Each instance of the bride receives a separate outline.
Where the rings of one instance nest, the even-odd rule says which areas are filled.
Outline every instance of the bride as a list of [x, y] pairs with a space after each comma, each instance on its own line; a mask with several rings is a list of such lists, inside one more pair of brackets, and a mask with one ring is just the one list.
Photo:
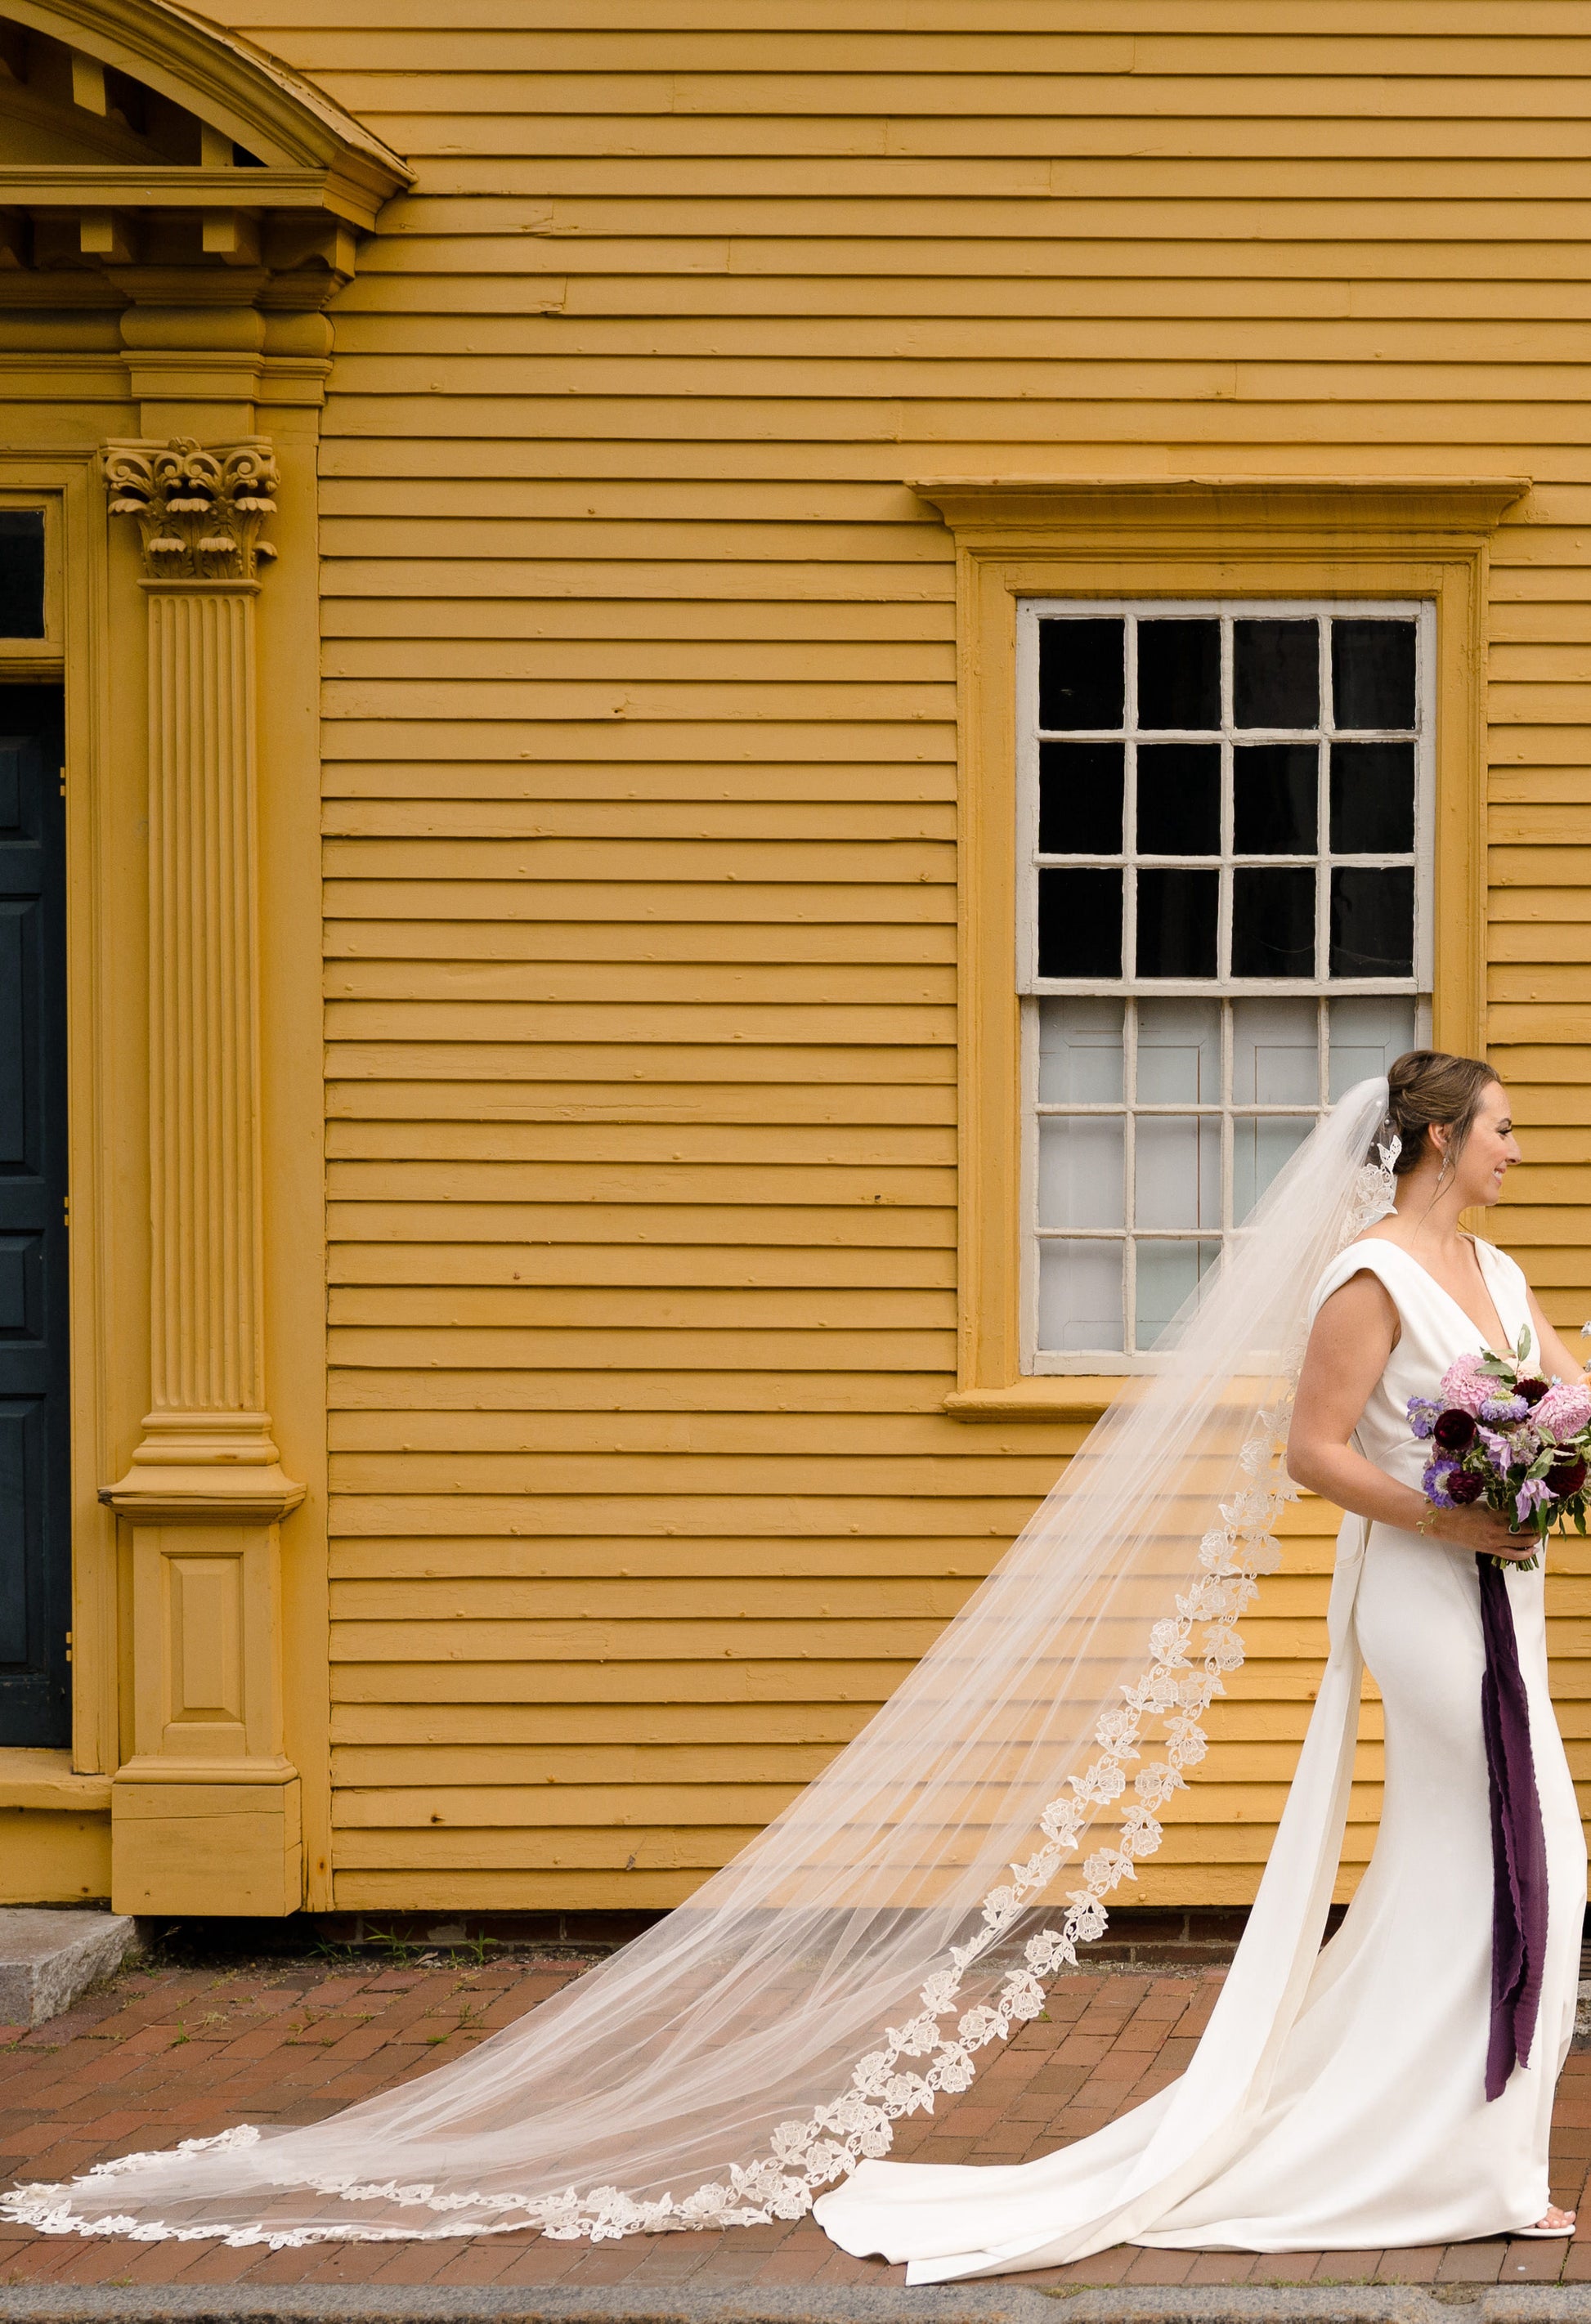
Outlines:
[[[1457, 1229], [1465, 1206], [1493, 1204], [1517, 1154], [1504, 1093], [1486, 1065], [1420, 1051], [1346, 1094], [1274, 1181], [1214, 1271], [998, 1566], [863, 1731], [754, 1841], [668, 1918], [464, 2058], [310, 2126], [247, 2126], [0, 2197], [0, 2216], [50, 2232], [285, 2245], [536, 2228], [561, 2239], [755, 2224], [810, 2210], [846, 2249], [905, 2260], [913, 2283], [1041, 2267], [1122, 2243], [1258, 2249], [1374, 2247], [1511, 2232], [1567, 2236], [1574, 2221], [1548, 2204], [1547, 2146], [1554, 2086], [1572, 2030], [1586, 1867], [1578, 1814], [1549, 1696], [1541, 1573], [1523, 1569], [1531, 1549], [1480, 1508], [1433, 1509], [1417, 1486], [1425, 1458], [1404, 1414], [1460, 1354], [1513, 1348], [1526, 1328], [1546, 1372], [1578, 1377], [1512, 1260]], [[1162, 1812], [1207, 1756], [1204, 1716], [1244, 1657], [1236, 1621], [1281, 1554], [1271, 1527], [1293, 1491], [1290, 1477], [1346, 1508], [1329, 1614], [1331, 1652], [1258, 1898], [1205, 2037], [1179, 2081], [1108, 2128], [1032, 2165], [982, 2170], [887, 2163], [893, 2123], [969, 2086], [985, 2052], [1042, 2009], [1046, 1983], [1105, 1928], [1105, 1898], [1161, 1842]], [[1386, 1706], [1385, 1803], [1372, 1863], [1338, 1933], [1321, 1950], [1353, 1769], [1363, 1656]]]
[[[1483, 1346], [1506, 1355], [1527, 1326], [1547, 1372], [1569, 1379], [1580, 1373], [1512, 1259], [1459, 1231], [1464, 1209], [1497, 1202], [1506, 1170], [1520, 1158], [1504, 1090], [1480, 1063], [1415, 1052], [1392, 1068], [1388, 1114], [1398, 1141], [1396, 1209], [1339, 1253], [1321, 1276], [1287, 1447], [1292, 1478], [1347, 1510], [1330, 1611], [1333, 1662], [1363, 1655], [1385, 1705], [1385, 1790], [1374, 1855], [1340, 1929], [1315, 1961], [1300, 2002], [1226, 2136], [1134, 2207], [1131, 2197], [1179, 2100], [1174, 2088], [1093, 2137], [1028, 2166], [984, 2170], [867, 2163], [815, 2208], [828, 2233], [848, 2250], [907, 2260], [918, 2282], [1040, 2265], [1077, 2255], [1080, 2223], [1120, 2205], [1119, 2238], [1148, 2246], [1281, 2251], [1436, 2244], [1507, 2232], [1568, 2236], [1575, 2218], [1546, 2200], [1553, 2092], [1573, 2030], [1587, 1865], [1578, 1809], [1549, 1697], [1541, 1572], [1508, 1577], [1545, 1842], [1545, 1942], [1517, 2067], [1505, 2081], [1486, 2069], [1493, 2034], [1493, 1834], [1482, 1719], [1482, 1557], [1525, 1560], [1534, 1549], [1484, 1505], [1433, 1509], [1417, 1484], [1429, 1453], [1409, 1428], [1407, 1398], [1429, 1394], [1454, 1357]], [[1189, 2079], [1207, 2073], [1241, 2010], [1252, 1951], [1268, 1942], [1263, 1894]], [[1287, 1877], [1281, 1849], [1265, 1883]]]

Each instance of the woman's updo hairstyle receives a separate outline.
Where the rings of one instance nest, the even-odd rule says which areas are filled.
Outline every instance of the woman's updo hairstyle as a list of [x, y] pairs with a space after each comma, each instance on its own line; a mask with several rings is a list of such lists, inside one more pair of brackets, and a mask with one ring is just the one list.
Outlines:
[[1485, 1091], [1499, 1080], [1494, 1069], [1479, 1059], [1417, 1049], [1399, 1056], [1388, 1070], [1389, 1099], [1383, 1140], [1390, 1143], [1389, 1131], [1401, 1140], [1401, 1149], [1393, 1166], [1395, 1176], [1403, 1176], [1417, 1167], [1428, 1152], [1429, 1128], [1434, 1125], [1450, 1129], [1449, 1156], [1457, 1157], [1466, 1139]]

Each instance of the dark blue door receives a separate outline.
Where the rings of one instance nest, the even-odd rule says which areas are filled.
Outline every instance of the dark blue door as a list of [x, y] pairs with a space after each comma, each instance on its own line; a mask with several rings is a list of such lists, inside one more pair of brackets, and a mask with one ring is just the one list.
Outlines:
[[71, 1741], [67, 1637], [70, 1617], [68, 1323], [65, 846], [60, 694], [56, 688], [0, 685], [0, 1746], [61, 1747]]

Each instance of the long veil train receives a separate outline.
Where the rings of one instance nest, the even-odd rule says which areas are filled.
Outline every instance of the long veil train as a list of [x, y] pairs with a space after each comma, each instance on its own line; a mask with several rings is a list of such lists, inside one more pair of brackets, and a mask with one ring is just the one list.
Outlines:
[[1280, 1555], [1270, 1529], [1290, 1489], [1280, 1460], [1312, 1285], [1340, 1245], [1384, 1207], [1384, 1181], [1364, 1160], [1387, 1102], [1384, 1078], [1350, 1090], [1282, 1170], [1157, 1351], [1156, 1365], [1109, 1409], [1007, 1554], [867, 1726], [761, 1835], [666, 1919], [467, 2057], [309, 2127], [245, 2127], [100, 2167], [69, 2185], [22, 2188], [0, 2199], [0, 2216], [51, 2232], [224, 2238], [234, 2244], [444, 2236], [534, 2226], [559, 2238], [746, 2224], [797, 2216], [862, 2157], [886, 2153], [894, 2120], [968, 2086], [986, 2049], [1042, 2007], [1045, 1982], [1105, 1927], [1104, 1898], [1161, 1844], [1161, 1813], [1206, 1754], [1200, 1719], [1244, 1656], [1236, 1619]]

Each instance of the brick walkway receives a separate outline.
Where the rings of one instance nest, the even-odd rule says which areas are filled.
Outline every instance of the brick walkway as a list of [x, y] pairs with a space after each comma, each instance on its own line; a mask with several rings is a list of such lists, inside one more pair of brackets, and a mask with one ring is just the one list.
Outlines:
[[[435, 1959], [399, 1970], [293, 1961], [219, 1969], [163, 1965], [130, 1970], [55, 2022], [33, 2031], [0, 2027], [0, 2181], [64, 2178], [98, 2160], [217, 2131], [237, 2120], [308, 2122], [460, 2052], [486, 2033], [516, 2018], [577, 1972], [570, 1962], [525, 1959], [476, 1967]], [[47, 2238], [0, 2225], [0, 2281], [84, 2284], [326, 2283], [679, 2286], [901, 2284], [905, 2271], [839, 2255], [810, 2224], [636, 2239], [594, 2247], [513, 2234], [430, 2244], [324, 2246], [275, 2254], [210, 2245]], [[1077, 1976], [1055, 1987], [1047, 2019], [1028, 2025], [939, 2116], [903, 2126], [896, 2154], [939, 2161], [1019, 2162], [1093, 2129], [1155, 2091], [1183, 2067], [1218, 1989], [1218, 1972]], [[1023, 2280], [1040, 2283], [1547, 2282], [1591, 2281], [1591, 2218], [1584, 2243], [1491, 2242], [1418, 2250], [1270, 2255], [1173, 2254], [1122, 2249]], [[1555, 2129], [1554, 2200], [1577, 2206], [1591, 2167], [1591, 2053], [1573, 2055], [1561, 2085]]]

